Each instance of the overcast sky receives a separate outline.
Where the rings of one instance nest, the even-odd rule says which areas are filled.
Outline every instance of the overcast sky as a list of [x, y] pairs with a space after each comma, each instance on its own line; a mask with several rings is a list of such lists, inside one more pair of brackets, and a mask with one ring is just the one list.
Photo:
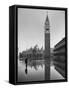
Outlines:
[[37, 44], [39, 47], [40, 48], [43, 46], [44, 49], [44, 29], [45, 31], [44, 27], [45, 19], [46, 21], [47, 11], [48, 11], [48, 13], [50, 24], [50, 47], [53, 48], [56, 43], [60, 41], [64, 36], [65, 38], [65, 12], [63, 11], [56, 10], [45, 10], [35, 9], [19, 8], [18, 11], [18, 44], [19, 52], [24, 51], [22, 50], [30, 49], [28, 48], [33, 47]]

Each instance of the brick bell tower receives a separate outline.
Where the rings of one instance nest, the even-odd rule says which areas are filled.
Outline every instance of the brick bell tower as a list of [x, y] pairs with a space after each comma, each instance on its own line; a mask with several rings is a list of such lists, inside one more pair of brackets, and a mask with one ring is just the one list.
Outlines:
[[44, 37], [45, 35], [45, 50], [44, 54], [45, 64], [45, 80], [50, 80], [50, 24], [48, 16], [48, 12], [47, 15], [45, 22], [45, 30], [44, 35], [45, 33]]

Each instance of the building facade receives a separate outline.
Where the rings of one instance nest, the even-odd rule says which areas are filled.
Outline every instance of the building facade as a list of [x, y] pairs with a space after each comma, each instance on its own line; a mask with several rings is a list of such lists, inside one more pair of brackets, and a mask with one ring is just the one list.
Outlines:
[[65, 76], [65, 38], [62, 39], [62, 40], [55, 45], [54, 52], [54, 62], [55, 68], [64, 78]]
[[19, 56], [20, 59], [25, 60], [27, 58], [29, 60], [43, 60], [43, 50], [39, 50], [35, 51], [34, 49], [31, 50], [23, 51]]

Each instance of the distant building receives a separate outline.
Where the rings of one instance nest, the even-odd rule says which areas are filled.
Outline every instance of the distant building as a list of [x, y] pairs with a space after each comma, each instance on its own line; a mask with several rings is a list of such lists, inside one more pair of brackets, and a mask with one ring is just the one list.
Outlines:
[[43, 56], [44, 52], [42, 48], [40, 49], [30, 48], [32, 49], [29, 49], [25, 51], [22, 52], [21, 55], [18, 56], [22, 56], [19, 58], [22, 58], [24, 61], [27, 57], [29, 60], [42, 60], [43, 58]]
[[64, 78], [65, 76], [65, 38], [62, 39], [62, 40], [55, 45], [54, 50], [54, 62], [55, 68]]

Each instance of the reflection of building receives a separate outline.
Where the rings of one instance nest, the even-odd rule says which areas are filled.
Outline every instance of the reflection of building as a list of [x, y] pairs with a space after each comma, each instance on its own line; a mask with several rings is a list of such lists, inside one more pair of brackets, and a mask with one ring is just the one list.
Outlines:
[[54, 52], [54, 62], [55, 68], [64, 78], [65, 76], [65, 38], [63, 38], [60, 42], [55, 45]]
[[45, 25], [45, 50], [44, 54], [45, 64], [45, 80], [49, 80], [50, 78], [50, 24], [48, 16], [48, 13], [46, 18]]

